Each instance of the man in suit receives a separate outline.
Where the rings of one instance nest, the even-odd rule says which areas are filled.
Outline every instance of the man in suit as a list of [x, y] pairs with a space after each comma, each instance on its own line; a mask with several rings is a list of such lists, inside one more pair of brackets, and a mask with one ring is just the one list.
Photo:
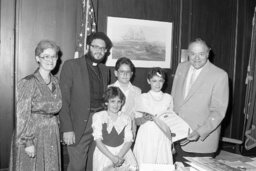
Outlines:
[[[69, 158], [68, 171], [85, 171], [86, 159], [92, 159], [92, 156], [87, 157], [88, 149], [93, 141], [91, 123], [92, 125], [92, 114], [102, 109], [103, 101], [103, 93], [109, 83], [109, 70], [102, 62], [112, 46], [111, 40], [102, 32], [97, 32], [89, 36], [87, 43], [88, 53], [82, 57], [66, 61], [63, 66], [60, 77], [60, 86], [62, 93], [62, 108], [60, 112], [60, 130], [63, 135], [63, 140], [67, 147]], [[89, 160], [87, 165], [92, 165], [92, 160]], [[87, 166], [87, 170], [92, 170], [91, 166]]]
[[174, 101], [174, 111], [189, 124], [192, 129], [188, 135], [187, 139], [176, 144], [176, 148], [177, 152], [176, 157], [176, 161], [182, 161], [184, 156], [198, 157], [203, 156], [214, 157], [218, 147], [219, 139], [221, 128], [221, 123], [225, 115], [228, 103], [229, 93], [228, 75], [225, 71], [212, 64], [208, 59], [210, 49], [204, 41], [200, 39], [197, 39], [188, 45], [189, 62], [180, 63], [176, 71], [172, 88], [172, 94]]

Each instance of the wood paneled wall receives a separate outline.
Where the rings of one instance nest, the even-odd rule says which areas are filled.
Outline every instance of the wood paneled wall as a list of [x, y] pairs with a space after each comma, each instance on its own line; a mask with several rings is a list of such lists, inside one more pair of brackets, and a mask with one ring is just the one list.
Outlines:
[[14, 33], [13, 35], [14, 28], [15, 0], [7, 0], [5, 1], [0, 1], [0, 8], [1, 6], [0, 15], [0, 25], [1, 29], [0, 38], [1, 42], [0, 47], [0, 168], [7, 168], [9, 159], [10, 143], [13, 127], [14, 117], [13, 119], [14, 105], [14, 64]]
[[62, 54], [61, 60], [63, 61], [67, 59], [73, 58], [75, 49], [76, 33], [76, 29], [77, 21], [76, 19], [78, 3], [76, 3], [80, 1], [60, 0], [18, 0], [17, 3], [17, 21], [16, 19], [17, 24], [16, 31], [17, 29], [16, 48], [17, 72], [17, 76], [18, 80], [31, 73], [38, 67], [37, 63], [35, 62], [35, 58], [34, 51], [38, 42], [43, 39], [47, 39], [55, 41], [61, 48]]
[[[254, 13], [254, 9], [256, 6], [256, 0], [239, 0], [237, 9], [238, 13], [237, 18], [237, 27], [236, 56], [234, 68], [234, 72], [233, 93], [233, 97], [232, 106], [231, 110], [233, 114], [232, 122], [230, 125], [230, 133], [231, 137], [240, 139], [245, 137], [241, 137], [243, 134], [243, 127], [240, 125], [243, 125], [245, 117], [244, 113], [245, 91], [246, 90], [245, 83], [247, 72], [247, 68], [249, 60], [250, 51], [251, 37], [252, 25], [252, 21]], [[252, 149], [248, 151], [242, 148], [242, 154], [251, 154], [255, 156], [256, 152], [256, 148]]]

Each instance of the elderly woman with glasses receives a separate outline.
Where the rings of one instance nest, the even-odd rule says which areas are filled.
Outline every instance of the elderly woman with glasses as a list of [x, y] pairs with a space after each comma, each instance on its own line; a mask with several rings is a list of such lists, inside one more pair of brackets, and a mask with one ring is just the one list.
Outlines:
[[57, 171], [61, 170], [60, 153], [60, 143], [58, 123], [57, 113], [58, 113], [62, 105], [60, 88], [57, 78], [52, 75], [51, 72], [55, 67], [57, 62], [58, 56], [59, 48], [54, 42], [47, 40], [41, 40], [38, 44], [35, 50], [35, 58], [39, 66], [37, 70], [32, 74], [25, 77], [18, 82], [16, 92], [16, 125], [13, 137], [10, 164], [10, 170], [25, 171], [30, 171], [51, 170]]

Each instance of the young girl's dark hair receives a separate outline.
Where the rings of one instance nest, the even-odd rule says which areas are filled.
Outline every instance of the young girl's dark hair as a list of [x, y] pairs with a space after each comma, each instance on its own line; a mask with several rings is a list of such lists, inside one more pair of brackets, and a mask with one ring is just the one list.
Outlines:
[[148, 79], [150, 80], [154, 75], [155, 77], [155, 75], [160, 77], [164, 79], [165, 81], [165, 72], [163, 71], [164, 70], [159, 67], [154, 67], [156, 68], [152, 68], [148, 73], [147, 78]]
[[135, 72], [134, 71], [135, 66], [134, 65], [130, 59], [126, 57], [122, 57], [118, 59], [115, 65], [115, 70], [118, 71], [118, 70], [122, 64], [125, 64], [129, 66], [131, 70], [131, 72]]
[[117, 97], [119, 97], [123, 104], [125, 103], [125, 99], [126, 99], [124, 94], [123, 93], [120, 89], [120, 88], [112, 86], [112, 87], [107, 88], [107, 89], [104, 94], [103, 96], [104, 100], [104, 103], [108, 102], [110, 99]]

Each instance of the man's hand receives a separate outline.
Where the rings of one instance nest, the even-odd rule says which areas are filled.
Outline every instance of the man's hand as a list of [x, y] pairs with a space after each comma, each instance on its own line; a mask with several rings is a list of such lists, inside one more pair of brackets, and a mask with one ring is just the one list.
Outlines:
[[188, 135], [187, 139], [190, 141], [197, 141], [198, 140], [200, 136], [198, 132], [196, 130], [192, 132], [192, 133]]
[[64, 132], [63, 135], [63, 141], [66, 143], [64, 144], [71, 145], [75, 143], [75, 135], [73, 131], [69, 132]]
[[33, 145], [31, 146], [29, 146], [25, 148], [25, 151], [28, 156], [32, 158], [35, 157], [35, 146]]
[[197, 131], [193, 131], [190, 135], [190, 128], [188, 134], [188, 135], [186, 139], [181, 141], [180, 144], [182, 146], [183, 146], [187, 144], [192, 141], [197, 141], [198, 140], [200, 136], [198, 132]]

